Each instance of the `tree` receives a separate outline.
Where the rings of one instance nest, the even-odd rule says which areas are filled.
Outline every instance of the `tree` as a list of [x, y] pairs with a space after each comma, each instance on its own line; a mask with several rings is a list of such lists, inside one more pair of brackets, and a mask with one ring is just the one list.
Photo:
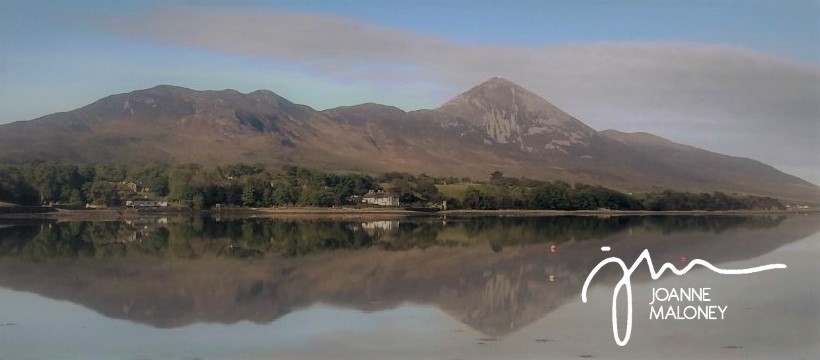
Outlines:
[[256, 196], [253, 184], [251, 182], [247, 182], [243, 187], [241, 198], [243, 206], [252, 206], [256, 204], [257, 200], [257, 196]]
[[0, 201], [4, 201], [24, 205], [33, 205], [39, 203], [39, 196], [38, 191], [25, 180], [20, 170], [16, 168], [8, 167], [0, 168]]
[[122, 196], [122, 192], [118, 184], [109, 182], [97, 181], [87, 184], [86, 193], [87, 199], [90, 203], [94, 204], [110, 206], [117, 206], [121, 205], [123, 201]]
[[170, 200], [175, 201], [190, 201], [197, 194], [197, 190], [189, 184], [184, 182], [175, 182], [171, 183], [169, 196]]
[[69, 199], [68, 203], [74, 205], [80, 205], [85, 203], [85, 201], [84, 197], [82, 193], [79, 189], [71, 189], [70, 192]]
[[497, 203], [496, 199], [488, 195], [483, 193], [475, 187], [469, 187], [466, 191], [462, 201], [462, 205], [466, 208], [471, 209], [477, 209], [486, 210], [497, 209]]
[[198, 192], [193, 196], [193, 197], [191, 201], [191, 206], [195, 209], [200, 209], [204, 208], [205, 204], [204, 195]]

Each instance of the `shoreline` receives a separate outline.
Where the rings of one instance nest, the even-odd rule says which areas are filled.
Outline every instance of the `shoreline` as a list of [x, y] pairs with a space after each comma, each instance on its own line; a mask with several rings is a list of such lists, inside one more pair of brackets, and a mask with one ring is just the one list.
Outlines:
[[481, 215], [504, 216], [646, 216], [661, 215], [665, 216], [688, 215], [757, 215], [782, 214], [796, 214], [819, 213], [820, 209], [803, 209], [799, 211], [793, 210], [722, 210], [712, 211], [702, 210], [668, 211], [632, 210], [539, 210], [517, 209], [507, 209], [503, 210], [449, 210], [443, 213], [454, 216], [470, 216]]
[[601, 217], [622, 216], [696, 216], [759, 215], [789, 215], [819, 213], [820, 209], [782, 210], [724, 210], [716, 211], [694, 210], [687, 211], [609, 210], [539, 210], [517, 209], [489, 210], [470, 210], [464, 209], [440, 211], [427, 211], [399, 208], [332, 208], [310, 207], [284, 207], [282, 208], [234, 208], [217, 210], [163, 209], [127, 209], [121, 208], [81, 210], [68, 210], [58, 209], [53, 212], [29, 213], [25, 212], [0, 214], [0, 219], [34, 219], [72, 221], [119, 221], [154, 216], [200, 216], [223, 217], [274, 218], [290, 218], [397, 219], [411, 217], [479, 217], [483, 216], [506, 217], [591, 216]]

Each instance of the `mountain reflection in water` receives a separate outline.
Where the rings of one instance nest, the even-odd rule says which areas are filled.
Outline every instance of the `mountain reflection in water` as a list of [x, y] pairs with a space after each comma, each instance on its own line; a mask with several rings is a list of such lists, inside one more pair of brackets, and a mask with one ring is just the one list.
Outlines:
[[[321, 303], [370, 311], [392, 308], [407, 302], [434, 306], [489, 337], [502, 337], [543, 317], [566, 302], [577, 299], [587, 274], [600, 260], [611, 255], [633, 260], [643, 249], [649, 249], [656, 263], [671, 262], [677, 265], [685, 259], [702, 258], [714, 264], [756, 257], [820, 231], [816, 216], [704, 216], [568, 217], [488, 217], [444, 219], [437, 218], [367, 221], [180, 218], [147, 218], [126, 222], [43, 222], [37, 221], [0, 223], [0, 287], [34, 293], [79, 304], [106, 316], [167, 328], [202, 322], [233, 323], [246, 320], [258, 323], [269, 323], [294, 310]], [[596, 281], [613, 285], [622, 276], [617, 270], [598, 274]], [[648, 272], [633, 274], [633, 283], [649, 280]], [[607, 254], [599, 250], [604, 244], [614, 249]]]

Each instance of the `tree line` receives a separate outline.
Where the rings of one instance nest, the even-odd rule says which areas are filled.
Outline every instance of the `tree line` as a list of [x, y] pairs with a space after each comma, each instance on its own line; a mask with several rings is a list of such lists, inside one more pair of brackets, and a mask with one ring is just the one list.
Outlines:
[[[360, 196], [372, 191], [384, 191], [398, 196], [402, 204], [408, 206], [440, 206], [445, 200], [449, 209], [538, 209], [561, 210], [651, 210], [656, 211], [703, 210], [782, 209], [782, 204], [775, 199], [767, 197], [728, 195], [723, 193], [693, 193], [668, 190], [660, 193], [631, 194], [599, 186], [507, 177], [497, 170], [486, 180], [472, 180], [468, 178], [440, 177], [393, 172], [373, 176], [359, 173], [333, 173], [292, 166], [271, 169], [261, 165], [238, 164], [210, 167], [195, 164], [179, 165], [153, 164], [66, 164], [42, 162], [17, 165], [0, 165], [0, 201], [24, 205], [50, 204], [123, 206], [128, 200], [139, 198], [163, 198], [176, 207], [200, 209], [227, 206], [262, 207], [283, 206], [312, 206], [325, 207], [357, 204]], [[463, 185], [463, 191], [444, 195], [440, 188]]]
[[537, 209], [560, 210], [619, 210], [682, 211], [700, 210], [711, 211], [736, 210], [763, 210], [784, 209], [784, 205], [774, 198], [744, 195], [728, 195], [721, 192], [705, 193], [696, 193], [668, 190], [658, 193], [626, 193], [600, 186], [581, 184], [572, 185], [561, 181], [550, 182], [535, 180], [504, 177], [500, 172], [494, 172], [490, 177], [489, 182], [467, 188], [459, 206], [468, 209]]

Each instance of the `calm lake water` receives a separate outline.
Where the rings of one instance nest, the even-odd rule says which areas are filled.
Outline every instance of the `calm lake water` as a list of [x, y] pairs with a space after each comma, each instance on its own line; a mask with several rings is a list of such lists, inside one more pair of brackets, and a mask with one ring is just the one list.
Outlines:
[[[820, 217], [813, 215], [749, 216], [423, 218], [394, 221], [146, 218], [125, 222], [53, 222], [0, 220], [0, 359], [576, 359], [580, 358], [665, 359], [820, 359]], [[656, 267], [667, 261], [681, 268], [693, 259], [703, 259], [719, 267], [737, 269], [775, 263], [787, 264], [788, 268], [746, 275], [719, 275], [699, 266], [683, 276], [668, 274], [653, 281], [643, 265], [632, 277], [634, 320], [629, 344], [618, 347], [613, 337], [611, 315], [613, 289], [623, 272], [609, 265], [593, 280], [587, 304], [581, 302], [581, 290], [588, 273], [604, 258], [617, 255], [629, 265], [647, 248]], [[726, 306], [725, 319], [677, 320], [649, 319], [652, 288], [709, 288], [710, 302], [666, 302], [661, 305]], [[619, 302], [621, 331], [625, 331], [625, 301]]]

